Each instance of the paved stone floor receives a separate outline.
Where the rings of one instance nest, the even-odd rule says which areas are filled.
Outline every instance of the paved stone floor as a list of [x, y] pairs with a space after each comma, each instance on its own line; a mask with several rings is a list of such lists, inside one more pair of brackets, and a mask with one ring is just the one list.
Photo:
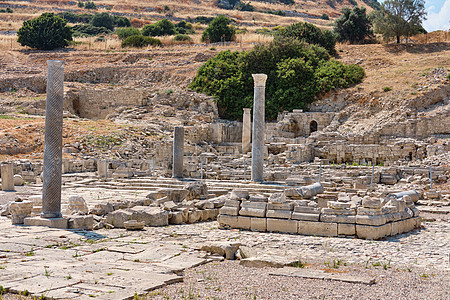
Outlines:
[[445, 271], [450, 268], [450, 223], [447, 215], [441, 215], [442, 219], [433, 215], [427, 216], [422, 228], [409, 233], [387, 238], [380, 241], [371, 241], [356, 239], [319, 237], [218, 229], [218, 222], [212, 222], [162, 227], [147, 227], [142, 231], [127, 231], [123, 229], [88, 231], [65, 230], [11, 225], [11, 221], [5, 217], [0, 217], [0, 285], [14, 292], [27, 291], [32, 294], [64, 299], [77, 298], [121, 299], [146, 292], [173, 282], [183, 281], [183, 270], [210, 261], [207, 254], [199, 250], [203, 245], [216, 241], [239, 242], [244, 253], [249, 256], [284, 263], [301, 260], [310, 263], [325, 263], [340, 260], [355, 264], [386, 264], [398, 268], [429, 268]]

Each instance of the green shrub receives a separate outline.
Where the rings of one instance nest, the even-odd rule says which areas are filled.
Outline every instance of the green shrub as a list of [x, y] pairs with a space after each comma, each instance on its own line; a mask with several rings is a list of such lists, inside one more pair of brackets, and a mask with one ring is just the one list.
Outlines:
[[267, 10], [269, 11], [264, 11], [264, 13], [276, 15], [283, 16], [285, 16], [285, 12], [281, 11], [282, 10], [273, 11]]
[[127, 37], [135, 35], [140, 35], [140, 30], [136, 28], [132, 27], [126, 27], [122, 28], [117, 28], [115, 31], [115, 32], [121, 40], [125, 40]]
[[279, 112], [298, 108], [306, 109], [308, 104], [314, 101], [319, 93], [335, 88], [346, 87], [359, 82], [364, 78], [364, 71], [361, 67], [354, 65], [345, 65], [335, 60], [330, 60], [330, 56], [326, 49], [315, 45], [310, 45], [296, 39], [276, 37], [269, 45], [257, 45], [252, 50], [245, 52], [239, 52], [223, 51], [206, 62], [199, 70], [190, 87], [199, 92], [214, 96], [217, 101], [220, 117], [228, 119], [240, 119], [242, 115], [242, 108], [253, 106], [253, 80], [251, 75], [255, 73], [263, 73], [268, 75], [266, 86], [266, 116], [268, 120], [274, 120]]
[[153, 46], [159, 46], [163, 43], [158, 39], [146, 36], [138, 35], [134, 35], [126, 38], [122, 43], [122, 47], [135, 47], [140, 48], [146, 46], [152, 45]]
[[210, 24], [214, 19], [214, 17], [211, 17], [199, 16], [193, 19], [189, 17], [188, 16], [188, 21], [191, 23]]
[[310, 23], [304, 22], [306, 23], [299, 22], [286, 27], [282, 30], [279, 30], [277, 35], [281, 37], [288, 37], [293, 38], [304, 41], [310, 44], [315, 44], [324, 47], [331, 54], [335, 54], [336, 35], [332, 32], [328, 30], [322, 30], [314, 25]]
[[70, 27], [66, 26], [67, 21], [51, 13], [44, 13], [37, 18], [24, 22], [22, 26], [18, 31], [18, 41], [21, 45], [42, 50], [52, 50], [58, 48], [63, 48], [69, 45], [69, 42], [72, 41], [72, 31]]
[[131, 26], [131, 22], [129, 18], [125, 17], [113, 16], [114, 20], [114, 26], [119, 27], [129, 27]]
[[97, 27], [104, 27], [110, 30], [113, 30], [114, 28], [114, 17], [105, 12], [102, 12], [104, 13], [94, 14], [90, 22], [91, 25]]
[[58, 13], [57, 15], [71, 23], [89, 23], [92, 18], [92, 16], [94, 15], [85, 13], [81, 14], [78, 14], [70, 12], [61, 12], [63, 13]]
[[446, 77], [448, 81], [449, 79], [450, 81], [450, 73], [448, 73]]
[[113, 32], [112, 31], [104, 27], [97, 27], [90, 24], [79, 24], [81, 25], [76, 25], [72, 27], [74, 37], [81, 37], [94, 36], [107, 34], [111, 34]]
[[342, 15], [335, 21], [333, 30], [337, 35], [339, 41], [344, 42], [348, 41], [352, 44], [362, 42], [367, 37], [372, 36], [371, 23], [366, 14], [366, 8], [357, 6], [352, 9], [345, 7], [341, 10]]
[[295, 4], [295, 1], [293, 0], [279, 0], [280, 3], [287, 5], [291, 5]]
[[173, 40], [176, 41], [190, 41], [188, 42], [192, 41], [192, 39], [189, 35], [183, 34], [178, 34], [174, 36]]
[[195, 32], [191, 23], [187, 23], [187, 22], [183, 20], [176, 24], [175, 25], [175, 29], [176, 33], [183, 34], [194, 34]]
[[249, 1], [248, 3], [241, 2], [235, 7], [236, 10], [243, 11], [253, 11], [255, 10], [254, 6], [251, 5]]
[[89, 9], [95, 9], [97, 8], [95, 3], [92, 1], [88, 1], [84, 4], [84, 8]]
[[84, 2], [80, 1], [78, 1], [77, 5], [79, 8], [83, 8], [84, 6]]
[[7, 7], [6, 9], [0, 9], [0, 13], [13, 13], [13, 10], [11, 8]]
[[235, 32], [235, 28], [228, 24], [232, 21], [224, 15], [218, 15], [208, 26], [203, 33], [201, 39], [203, 41], [212, 43], [224, 41], [231, 41], [234, 37]]
[[163, 19], [153, 24], [149, 24], [145, 26], [142, 30], [142, 35], [147, 36], [158, 36], [171, 35], [176, 34], [175, 30], [175, 26], [172, 22], [167, 19]]
[[392, 90], [392, 88], [388, 86], [384, 87], [383, 90], [384, 92], [388, 92]]
[[329, 16], [325, 13], [323, 14], [322, 14], [320, 18], [324, 20], [329, 20]]

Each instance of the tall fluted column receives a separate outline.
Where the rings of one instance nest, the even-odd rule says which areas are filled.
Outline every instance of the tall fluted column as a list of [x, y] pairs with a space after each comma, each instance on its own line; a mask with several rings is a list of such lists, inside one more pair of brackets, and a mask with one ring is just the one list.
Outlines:
[[62, 142], [63, 120], [64, 64], [64, 61], [48, 60], [47, 90], [45, 127], [44, 157], [43, 176], [43, 201], [41, 218], [59, 218], [62, 216], [61, 211], [61, 187], [62, 165]]
[[250, 151], [251, 149], [251, 115], [250, 108], [243, 108], [244, 111], [243, 118], [242, 141], [242, 153], [244, 154]]
[[263, 182], [264, 149], [265, 127], [265, 84], [267, 79], [267, 75], [263, 74], [252, 74], [254, 81], [254, 94], [253, 117], [252, 144], [252, 168], [251, 177], [252, 181], [257, 182]]

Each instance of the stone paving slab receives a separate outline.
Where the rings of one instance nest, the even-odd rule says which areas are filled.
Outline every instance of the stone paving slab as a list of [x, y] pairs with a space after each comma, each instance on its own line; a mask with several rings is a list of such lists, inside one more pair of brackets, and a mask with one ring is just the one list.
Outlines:
[[47, 291], [73, 285], [79, 282], [75, 280], [62, 277], [40, 275], [30, 278], [19, 280], [8, 281], [4, 282], [5, 285], [10, 291], [18, 293], [20, 292], [27, 291], [31, 294], [35, 295], [39, 295], [43, 294]]
[[348, 275], [344, 273], [327, 273], [323, 270], [295, 268], [284, 267], [286, 268], [277, 269], [273, 271], [269, 272], [269, 275], [280, 276], [299, 277], [303, 278], [316, 279], [332, 280], [353, 283], [357, 283], [371, 285], [375, 283], [375, 278], [371, 277], [364, 277], [360, 276]]

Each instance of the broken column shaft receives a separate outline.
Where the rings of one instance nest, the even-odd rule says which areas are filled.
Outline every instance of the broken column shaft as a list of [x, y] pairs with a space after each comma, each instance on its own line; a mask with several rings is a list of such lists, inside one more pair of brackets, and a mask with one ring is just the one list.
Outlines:
[[250, 108], [243, 108], [244, 111], [243, 118], [242, 141], [242, 153], [246, 153], [250, 151], [251, 149], [251, 115]]
[[183, 170], [184, 148], [184, 127], [175, 127], [174, 133], [173, 148], [173, 178], [183, 178]]
[[41, 217], [46, 218], [58, 218], [62, 216], [61, 211], [61, 187], [62, 165], [62, 141], [63, 119], [64, 66], [64, 61], [48, 60], [47, 91], [46, 107], [45, 128], [44, 159], [43, 174], [43, 195], [42, 212]]
[[267, 75], [263, 74], [252, 74], [254, 81], [254, 93], [253, 116], [252, 145], [252, 168], [251, 177], [252, 181], [257, 182], [263, 182], [264, 149], [265, 127], [265, 86]]
[[1, 166], [2, 190], [5, 191], [15, 191], [14, 182], [13, 165], [11, 164], [2, 164]]

